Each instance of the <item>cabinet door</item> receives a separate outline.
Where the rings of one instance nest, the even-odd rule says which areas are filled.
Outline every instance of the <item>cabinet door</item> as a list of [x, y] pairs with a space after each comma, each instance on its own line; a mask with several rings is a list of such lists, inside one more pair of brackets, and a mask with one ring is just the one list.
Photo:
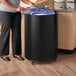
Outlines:
[[75, 32], [76, 26], [74, 17], [74, 13], [72, 12], [58, 12], [58, 48], [60, 49], [73, 50], [75, 47]]

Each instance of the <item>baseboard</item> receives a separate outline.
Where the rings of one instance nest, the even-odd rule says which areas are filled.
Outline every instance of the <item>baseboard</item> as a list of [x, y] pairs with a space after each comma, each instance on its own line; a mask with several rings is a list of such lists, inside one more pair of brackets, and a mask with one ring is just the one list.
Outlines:
[[58, 49], [58, 53], [70, 54], [74, 54], [73, 53], [76, 49], [76, 48], [72, 50], [62, 49]]

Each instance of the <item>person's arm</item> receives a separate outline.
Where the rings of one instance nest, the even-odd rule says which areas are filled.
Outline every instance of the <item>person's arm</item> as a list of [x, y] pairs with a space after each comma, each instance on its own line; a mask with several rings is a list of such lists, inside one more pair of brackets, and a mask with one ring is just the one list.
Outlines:
[[[7, 0], [1, 0], [2, 3], [10, 8], [19, 12], [22, 12], [20, 11], [26, 12], [23, 8], [19, 7], [17, 7], [13, 5]], [[27, 3], [31, 5], [32, 7], [33, 5], [33, 3], [29, 2], [31, 1], [25, 0], [21, 0], [25, 3]]]
[[17, 7], [12, 4], [7, 0], [1, 0], [2, 3], [10, 8], [19, 12], [24, 11], [25, 11], [23, 8], [19, 7]]
[[13, 5], [9, 2], [7, 1], [9, 0], [1, 0], [2, 3], [12, 9], [15, 10], [17, 9], [17, 7]]
[[34, 6], [35, 6], [35, 4], [28, 0], [22, 0], [23, 2], [29, 5]]

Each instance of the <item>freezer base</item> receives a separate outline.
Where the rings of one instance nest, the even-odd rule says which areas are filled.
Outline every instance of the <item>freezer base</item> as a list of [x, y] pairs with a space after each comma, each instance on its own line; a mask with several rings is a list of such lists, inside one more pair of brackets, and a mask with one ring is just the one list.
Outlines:
[[46, 55], [43, 59], [43, 57], [39, 57], [38, 55], [38, 57], [30, 56], [26, 55], [26, 58], [30, 60], [39, 62], [43, 61], [44, 62], [56, 60], [57, 56], [56, 54], [52, 56], [52, 55], [46, 57]]
[[32, 65], [34, 65], [36, 63], [43, 62], [47, 62], [56, 61], [57, 57], [56, 53], [55, 55], [47, 57], [43, 59], [41, 56], [41, 58], [37, 57], [39, 58], [35, 57], [27, 56], [26, 54], [26, 57], [27, 59], [32, 61]]
[[37, 60], [25, 57], [27, 58], [27, 59], [32, 61], [32, 64], [36, 64], [34, 63], [38, 62], [36, 63], [41, 62], [47, 62], [56, 61], [57, 57], [54, 57], [50, 59], [46, 60]]

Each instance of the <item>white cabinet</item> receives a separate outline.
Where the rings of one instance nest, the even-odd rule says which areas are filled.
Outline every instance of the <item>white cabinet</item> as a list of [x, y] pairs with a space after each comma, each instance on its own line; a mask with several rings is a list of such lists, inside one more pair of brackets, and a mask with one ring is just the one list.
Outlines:
[[53, 0], [56, 2], [64, 2], [66, 0]]
[[67, 2], [66, 4], [66, 8], [69, 9], [75, 9], [76, 5], [76, 3]]
[[65, 3], [63, 2], [54, 2], [54, 9], [61, 10], [65, 9]]
[[75, 2], [76, 0], [66, 0], [69, 2]]
[[54, 0], [54, 9], [59, 10], [64, 10], [62, 9], [67, 10], [76, 10], [76, 0]]

